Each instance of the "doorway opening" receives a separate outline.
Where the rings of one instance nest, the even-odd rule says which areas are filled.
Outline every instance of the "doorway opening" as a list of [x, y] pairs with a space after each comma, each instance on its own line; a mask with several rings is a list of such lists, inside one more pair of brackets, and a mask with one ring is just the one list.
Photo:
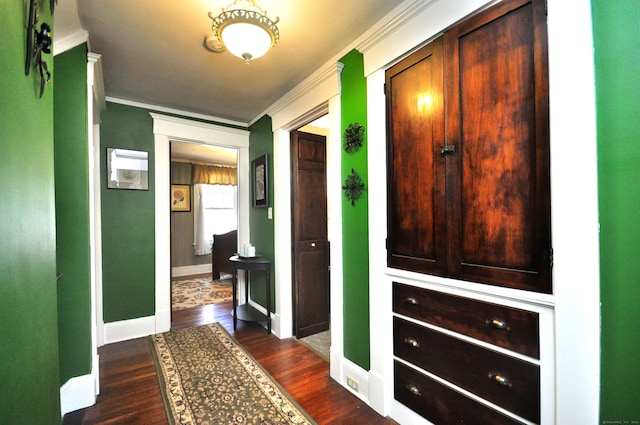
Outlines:
[[[229, 251], [227, 257], [237, 250], [238, 212], [238, 149], [226, 147], [171, 140], [170, 144], [171, 222], [171, 310], [174, 311], [227, 301], [231, 296], [231, 279], [230, 270], [220, 262], [218, 253]], [[181, 196], [186, 198], [180, 206]]]
[[328, 115], [325, 115], [291, 132], [291, 220], [293, 323], [293, 334], [301, 341], [329, 360], [331, 339], [330, 322], [330, 260], [328, 224], [327, 168], [328, 146]]

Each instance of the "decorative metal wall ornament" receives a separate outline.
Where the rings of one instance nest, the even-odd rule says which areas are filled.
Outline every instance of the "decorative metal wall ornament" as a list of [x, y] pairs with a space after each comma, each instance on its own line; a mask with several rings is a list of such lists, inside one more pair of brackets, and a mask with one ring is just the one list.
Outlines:
[[[42, 53], [51, 53], [52, 42], [51, 33], [51, 28], [48, 24], [43, 22], [40, 27], [40, 31], [37, 30], [37, 23], [39, 19], [39, 12], [37, 2], [34, 0], [30, 1], [27, 31], [25, 69], [25, 75], [29, 75], [32, 64], [32, 59], [34, 65], [38, 70], [37, 79], [39, 76], [39, 97], [42, 97], [45, 85], [49, 83], [51, 79], [51, 74], [48, 69], [47, 63], [42, 60]], [[54, 1], [52, 0], [50, 6], [53, 13]]]
[[344, 133], [344, 148], [346, 152], [350, 154], [358, 151], [362, 147], [364, 139], [365, 130], [363, 126], [356, 122], [350, 124], [347, 128]]
[[351, 201], [352, 206], [355, 206], [355, 201], [360, 198], [364, 190], [365, 186], [361, 178], [357, 172], [352, 168], [351, 174], [347, 178], [342, 188], [345, 192], [345, 197]]

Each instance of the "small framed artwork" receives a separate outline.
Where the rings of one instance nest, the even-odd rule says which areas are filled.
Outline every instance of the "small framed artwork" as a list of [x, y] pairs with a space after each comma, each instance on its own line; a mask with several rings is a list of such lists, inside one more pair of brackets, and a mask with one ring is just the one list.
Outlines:
[[252, 161], [252, 179], [253, 183], [252, 187], [253, 199], [253, 207], [259, 208], [260, 207], [268, 207], [268, 167], [267, 154], [265, 154]]
[[107, 187], [111, 189], [121, 189], [148, 190], [148, 152], [134, 150], [114, 148], [107, 148]]
[[171, 185], [171, 212], [187, 212], [191, 211], [190, 189], [190, 185]]

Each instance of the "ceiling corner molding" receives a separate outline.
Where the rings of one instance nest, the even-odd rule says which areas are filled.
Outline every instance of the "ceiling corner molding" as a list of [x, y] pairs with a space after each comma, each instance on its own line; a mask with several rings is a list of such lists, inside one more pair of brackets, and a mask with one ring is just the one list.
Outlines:
[[213, 116], [185, 111], [171, 108], [154, 105], [130, 100], [115, 97], [107, 96], [105, 100], [112, 103], [123, 104], [121, 105], [131, 106], [152, 111], [168, 113], [182, 116], [188, 118], [193, 118], [208, 121], [215, 123], [232, 125], [238, 127], [247, 128], [248, 124], [246, 123]]
[[371, 28], [368, 32], [364, 34], [363, 39], [354, 47], [363, 54], [388, 37], [398, 29], [430, 7], [439, 0], [414, 0], [412, 4], [400, 6], [387, 16], [387, 21], [378, 26]]
[[54, 56], [65, 52], [83, 43], [88, 42], [89, 38], [88, 32], [84, 30], [81, 30], [59, 40], [54, 40], [54, 47], [53, 45]]
[[[88, 52], [87, 59], [88, 66], [90, 70], [87, 74], [88, 85], [92, 87], [94, 101], [98, 111], [103, 111], [106, 107], [102, 61], [102, 55], [91, 52]], [[99, 117], [95, 117], [99, 120]]]
[[[328, 98], [340, 94], [340, 75], [344, 65], [339, 62], [330, 63], [313, 74], [283, 96], [264, 112], [261, 116], [265, 114], [271, 116], [273, 120], [272, 124], [274, 129], [281, 127], [283, 123], [290, 121], [286, 118], [283, 120], [276, 118], [287, 114], [286, 111], [303, 101], [312, 103], [306, 110], [314, 108], [320, 103], [324, 102]], [[317, 96], [318, 100], [314, 100]]]

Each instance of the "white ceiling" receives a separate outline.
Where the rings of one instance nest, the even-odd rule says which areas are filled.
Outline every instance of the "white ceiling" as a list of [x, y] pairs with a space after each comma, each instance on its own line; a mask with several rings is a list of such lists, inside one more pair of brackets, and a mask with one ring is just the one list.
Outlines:
[[266, 10], [269, 18], [279, 17], [280, 42], [262, 58], [257, 59], [247, 66], [244, 61], [227, 52], [214, 53], [203, 47], [204, 36], [211, 33], [211, 21], [207, 13], [219, 14], [233, 0], [60, 0], [55, 15], [54, 39], [67, 37], [82, 29], [89, 33], [90, 50], [102, 55], [105, 92], [108, 97], [206, 115], [245, 124], [256, 120], [277, 100], [330, 60], [336, 60], [350, 48], [355, 40], [398, 5], [401, 0], [258, 0], [257, 4]]

